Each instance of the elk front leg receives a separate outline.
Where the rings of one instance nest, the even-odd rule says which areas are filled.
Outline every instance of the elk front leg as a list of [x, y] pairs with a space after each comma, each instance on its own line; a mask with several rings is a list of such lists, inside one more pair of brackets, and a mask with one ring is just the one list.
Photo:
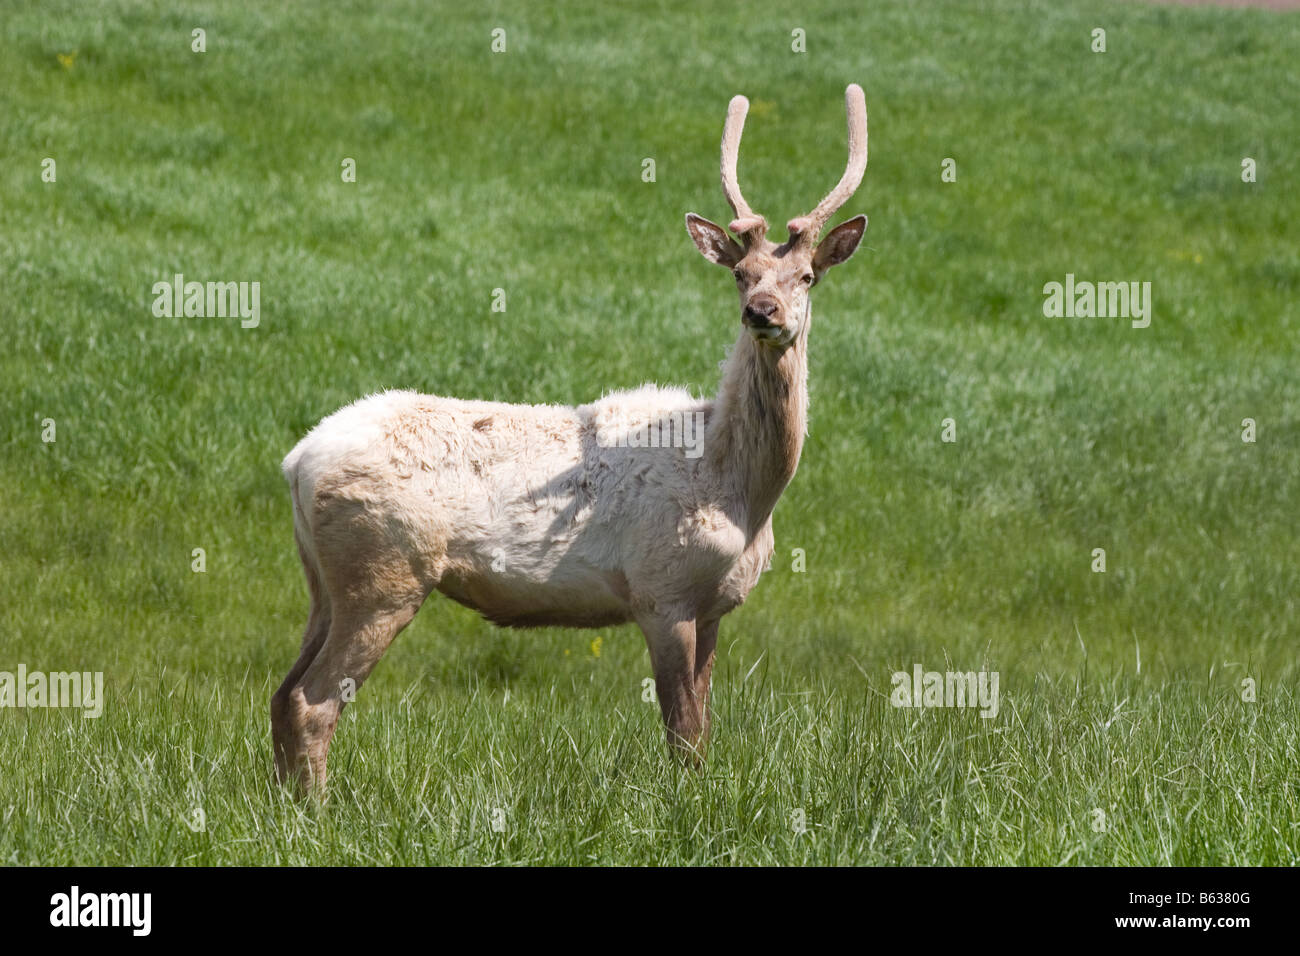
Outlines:
[[699, 707], [701, 728], [697, 749], [703, 754], [708, 742], [711, 725], [711, 676], [713, 668], [718, 634], [719, 620], [697, 623], [694, 662], [693, 686], [695, 698]]
[[669, 744], [688, 757], [698, 757], [698, 748], [703, 728], [702, 710], [696, 692], [695, 654], [696, 650], [696, 621], [656, 613], [637, 617], [645, 636], [655, 677], [656, 689]]

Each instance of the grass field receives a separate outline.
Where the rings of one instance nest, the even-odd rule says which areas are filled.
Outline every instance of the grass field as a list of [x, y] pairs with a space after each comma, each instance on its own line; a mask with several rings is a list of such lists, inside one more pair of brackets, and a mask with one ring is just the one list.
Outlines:
[[[456, 863], [1294, 864], [1300, 861], [1298, 602], [1300, 175], [1300, 14], [1100, 3], [988, 3], [748, 3], [743, 21], [689, 2], [443, 5], [383, 4], [0, 4], [0, 448], [0, 669], [104, 671], [106, 704], [97, 721], [68, 710], [0, 709], [0, 860], [15, 864]], [[698, 257], [681, 224], [687, 210], [726, 222], [716, 154], [728, 97], [743, 91], [754, 101], [740, 163], [746, 195], [774, 223], [808, 210], [844, 169], [843, 86], [853, 80], [867, 91], [872, 154], [863, 186], [842, 213], [871, 216], [861, 250], [814, 292], [810, 434], [799, 473], [776, 511], [777, 560], [747, 604], [722, 623], [710, 764], [693, 773], [668, 758], [657, 707], [641, 698], [649, 658], [637, 629], [503, 632], [436, 598], [399, 639], [339, 724], [327, 803], [296, 803], [272, 781], [268, 698], [296, 656], [307, 604], [279, 459], [320, 416], [386, 386], [518, 402], [581, 402], [649, 380], [710, 392], [739, 324], [733, 282]], [[892, 708], [890, 675], [913, 668], [998, 671], [1000, 713]], [[1065, 278], [1151, 281], [1152, 320], [1044, 318], [1042, 287]], [[261, 320], [154, 317], [151, 285], [172, 277], [261, 282]], [[207, 30], [207, 52], [191, 52], [192, 28]], [[791, 52], [792, 29], [806, 29], [807, 53]], [[490, 52], [495, 27], [506, 28], [507, 52]], [[1089, 50], [1097, 26], [1107, 29], [1107, 52]], [[43, 158], [57, 160], [57, 182], [41, 181]], [[1242, 182], [1242, 158], [1257, 161], [1257, 182]]]

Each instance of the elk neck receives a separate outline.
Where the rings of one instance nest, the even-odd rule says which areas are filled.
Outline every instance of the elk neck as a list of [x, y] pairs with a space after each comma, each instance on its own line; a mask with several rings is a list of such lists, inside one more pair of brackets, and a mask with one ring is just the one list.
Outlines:
[[809, 306], [794, 341], [783, 352], [759, 344], [743, 329], [725, 364], [705, 437], [704, 458], [717, 477], [730, 506], [726, 509], [744, 528], [751, 539], [770, 517], [774, 507], [796, 471], [806, 433], [807, 417], [807, 336], [812, 314]]

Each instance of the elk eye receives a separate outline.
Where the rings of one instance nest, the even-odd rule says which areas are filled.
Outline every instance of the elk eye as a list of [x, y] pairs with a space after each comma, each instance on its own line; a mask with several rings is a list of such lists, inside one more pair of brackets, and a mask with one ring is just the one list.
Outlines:
[[743, 271], [739, 268], [735, 268], [737, 269], [733, 269], [733, 275], [738, 281], [743, 280], [744, 276]]
[[809, 285], [813, 282], [814, 278], [814, 274], [810, 272], [805, 274], [801, 277], [801, 281], [805, 284]]

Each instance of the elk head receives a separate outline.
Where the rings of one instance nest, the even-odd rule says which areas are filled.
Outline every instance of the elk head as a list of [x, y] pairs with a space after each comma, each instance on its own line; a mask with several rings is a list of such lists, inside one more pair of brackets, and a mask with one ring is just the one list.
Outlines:
[[733, 239], [722, 227], [691, 212], [686, 217], [687, 232], [706, 259], [730, 269], [736, 277], [741, 303], [742, 322], [756, 342], [784, 350], [806, 329], [809, 315], [809, 291], [829, 268], [847, 260], [858, 246], [868, 221], [865, 215], [859, 215], [837, 226], [818, 244], [819, 232], [859, 186], [867, 163], [867, 122], [864, 93], [856, 83], [846, 88], [846, 109], [848, 128], [848, 164], [837, 186], [809, 214], [788, 221], [789, 239], [778, 245], [766, 239], [767, 221], [752, 211], [737, 185], [737, 151], [749, 105], [747, 98], [737, 95], [730, 102], [721, 145], [721, 176], [724, 195], [736, 215], [728, 227], [740, 240]]

